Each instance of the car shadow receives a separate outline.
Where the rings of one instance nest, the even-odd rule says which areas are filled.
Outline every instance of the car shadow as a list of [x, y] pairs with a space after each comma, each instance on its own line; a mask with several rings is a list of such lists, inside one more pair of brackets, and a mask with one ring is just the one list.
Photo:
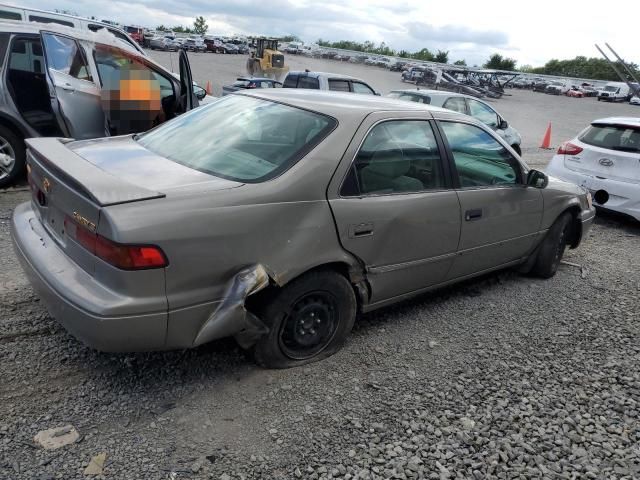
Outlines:
[[640, 221], [628, 215], [600, 208], [597, 208], [597, 212], [595, 220], [596, 224], [609, 228], [614, 228], [622, 230], [629, 234], [640, 235]]

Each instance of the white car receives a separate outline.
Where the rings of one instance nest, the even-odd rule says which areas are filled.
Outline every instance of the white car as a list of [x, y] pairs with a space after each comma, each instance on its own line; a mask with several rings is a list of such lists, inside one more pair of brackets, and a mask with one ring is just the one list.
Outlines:
[[405, 90], [392, 90], [387, 96], [391, 98], [422, 103], [444, 108], [472, 116], [490, 127], [504, 139], [513, 149], [518, 155], [522, 155], [521, 145], [522, 141], [520, 133], [505, 120], [503, 116], [499, 113], [490, 105], [483, 101], [471, 96], [442, 90], [433, 90], [419, 89], [415, 90], [407, 89]]
[[640, 118], [626, 117], [613, 117], [596, 120], [573, 139], [562, 144], [547, 167], [546, 172], [550, 175], [585, 187], [591, 191], [596, 206], [630, 215], [640, 221]]
[[633, 105], [640, 105], [640, 96], [634, 96], [630, 99], [629, 103]]

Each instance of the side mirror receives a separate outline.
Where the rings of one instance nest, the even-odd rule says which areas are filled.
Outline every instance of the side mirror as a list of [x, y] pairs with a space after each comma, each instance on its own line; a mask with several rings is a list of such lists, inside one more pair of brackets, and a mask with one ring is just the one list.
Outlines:
[[381, 96], [381, 93], [377, 91], [374, 91], [374, 95], [379, 96]]
[[547, 187], [549, 180], [547, 174], [538, 170], [533, 169], [528, 172], [527, 177], [527, 185], [536, 188], [543, 189]]
[[504, 130], [508, 128], [509, 126], [508, 122], [506, 120], [502, 119], [500, 119], [498, 126], [499, 129]]
[[194, 93], [198, 100], [202, 100], [205, 98], [206, 94], [206, 90], [201, 87], [197, 85], [195, 85], [193, 86], [194, 90]]

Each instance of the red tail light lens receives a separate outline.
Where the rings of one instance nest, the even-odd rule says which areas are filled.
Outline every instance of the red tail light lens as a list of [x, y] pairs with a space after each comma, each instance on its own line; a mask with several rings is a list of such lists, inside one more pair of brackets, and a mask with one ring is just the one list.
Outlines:
[[120, 244], [112, 241], [96, 233], [91, 232], [89, 229], [79, 224], [69, 217], [66, 217], [64, 222], [67, 235], [72, 238], [80, 245], [91, 253], [113, 266], [117, 268], [128, 270], [136, 270], [158, 268], [162, 268], [167, 266], [168, 262], [163, 252], [159, 247], [151, 245], [140, 245]]
[[569, 142], [565, 142], [560, 145], [560, 146], [557, 151], [557, 154], [572, 155], [576, 155], [582, 152], [583, 148], [580, 147]]

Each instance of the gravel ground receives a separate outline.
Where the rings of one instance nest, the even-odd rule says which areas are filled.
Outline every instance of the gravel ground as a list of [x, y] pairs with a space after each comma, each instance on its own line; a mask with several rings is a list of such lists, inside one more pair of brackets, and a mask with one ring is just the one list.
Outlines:
[[[557, 276], [550, 280], [536, 280], [506, 270], [360, 317], [346, 347], [337, 355], [308, 367], [283, 371], [267, 371], [254, 366], [230, 340], [187, 351], [128, 355], [101, 354], [84, 347], [49, 317], [29, 286], [12, 251], [8, 223], [13, 207], [29, 198], [25, 187], [0, 192], [0, 479], [87, 479], [83, 472], [92, 457], [106, 452], [105, 473], [94, 478], [117, 479], [389, 478], [478, 479], [487, 478], [640, 479], [640, 301], [640, 223], [616, 216], [601, 214], [582, 247], [568, 252]], [[624, 107], [515, 91], [515, 95], [498, 101], [499, 109], [516, 125], [516, 113], [526, 108], [531, 119], [549, 114], [555, 123], [571, 116], [581, 125], [601, 112], [589, 108], [622, 111]], [[34, 445], [33, 438], [38, 431], [70, 424], [81, 434], [79, 442], [48, 452]], [[527, 103], [535, 95], [535, 101], [550, 103], [544, 113]], [[213, 58], [238, 61], [240, 57], [208, 55]], [[203, 70], [191, 59], [196, 79]]]

